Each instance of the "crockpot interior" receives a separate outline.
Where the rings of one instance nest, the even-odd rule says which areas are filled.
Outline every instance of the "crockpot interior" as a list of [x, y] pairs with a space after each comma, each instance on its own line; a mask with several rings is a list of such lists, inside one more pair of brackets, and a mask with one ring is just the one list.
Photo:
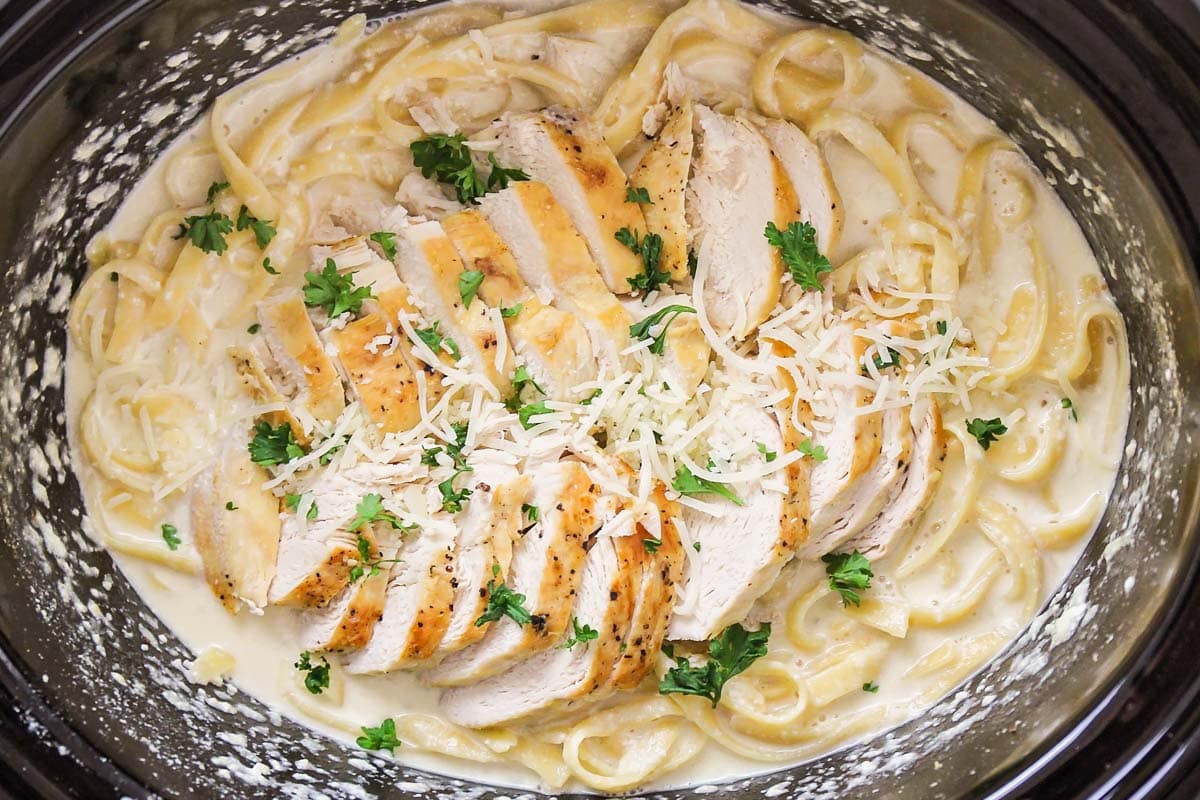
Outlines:
[[[59, 741], [82, 763], [76, 796], [297, 797], [434, 796], [470, 787], [458, 781], [411, 770], [316, 735], [230, 686], [195, 686], [183, 679], [190, 654], [143, 604], [88, 535], [78, 487], [70, 471], [63, 416], [64, 319], [71, 293], [85, 272], [84, 245], [105, 223], [154, 154], [229, 85], [326, 37], [338, 19], [355, 10], [380, 18], [413, 5], [393, 2], [285, 2], [258, 6], [215, 0], [169, 0], [157, 3], [107, 3], [105, 30], [80, 53], [65, 47], [45, 54], [62, 62], [31, 97], [4, 100], [19, 109], [0, 132], [0, 208], [0, 304], [0, 424], [4, 481], [0, 494], [0, 666], [12, 711], [7, 722], [25, 737]], [[980, 793], [997, 774], [1034, 754], [1059, 746], [1151, 634], [1193, 554], [1198, 464], [1189, 437], [1196, 424], [1198, 320], [1195, 282], [1153, 164], [1135, 154], [1136, 124], [1104, 101], [1103, 87], [1080, 85], [1040, 49], [1029, 20], [1009, 15], [1007, 24], [979, 4], [957, 0], [892, 0], [886, 5], [845, 0], [798, 0], [775, 4], [812, 19], [846, 28], [951, 87], [1000, 124], [1043, 170], [1083, 226], [1127, 320], [1132, 360], [1132, 413], [1127, 450], [1112, 503], [1080, 562], [1029, 629], [997, 659], [916, 721], [797, 768], [739, 781], [721, 789], [739, 796], [847, 797], [946, 798]], [[1073, 637], [1046, 623], [1068, 602], [1085, 604]], [[264, 37], [264, 47], [252, 54], [242, 43], [253, 34]], [[1105, 554], [1106, 546], [1125, 533], [1134, 544]], [[150, 108], [169, 109], [159, 125], [144, 122]], [[473, 797], [502, 796], [505, 790], [475, 787]]]

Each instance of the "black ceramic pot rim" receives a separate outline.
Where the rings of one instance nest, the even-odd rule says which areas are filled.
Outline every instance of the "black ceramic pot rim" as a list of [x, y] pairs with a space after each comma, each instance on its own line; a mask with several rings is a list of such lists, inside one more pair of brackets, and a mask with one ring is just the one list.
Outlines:
[[[975, 0], [1035, 44], [1088, 92], [1119, 130], [1155, 184], [1194, 268], [1200, 252], [1200, 103], [1200, 9], [1190, 0], [1055, 0]], [[1096, 797], [1193, 798], [1200, 796], [1200, 668], [1200, 572], [1195, 545], [1178, 577], [1172, 601], [1162, 610], [1135, 652], [1086, 713], [1062, 726], [1058, 739], [1045, 741], [1027, 757], [974, 792], [979, 797], [1035, 797], [1040, 799]], [[93, 743], [78, 735], [45, 700], [8, 641], [0, 636], [0, 798], [90, 798], [147, 796], [148, 790], [116, 766]], [[113, 28], [157, 5], [160, 0], [0, 0], [0, 143], [52, 82]]]

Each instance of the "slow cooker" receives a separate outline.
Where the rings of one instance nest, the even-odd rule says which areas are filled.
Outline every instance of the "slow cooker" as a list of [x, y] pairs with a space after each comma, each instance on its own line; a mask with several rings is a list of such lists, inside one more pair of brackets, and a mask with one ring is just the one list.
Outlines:
[[[1080, 221], [1127, 321], [1132, 361], [1132, 418], [1113, 500], [1081, 560], [1028, 628], [993, 661], [918, 719], [803, 765], [735, 782], [660, 793], [672, 799], [704, 794], [809, 798], [1200, 798], [1200, 584], [1197, 580], [1200, 495], [1200, 299], [1195, 261], [1200, 252], [1200, 7], [1185, 0], [791, 0], [774, 4], [802, 17], [845, 28], [949, 86], [995, 121], [1030, 155]], [[286, 0], [260, 4], [231, 0], [0, 0], [0, 466], [0, 798], [233, 798], [506, 797], [512, 791], [424, 773], [326, 739], [279, 715], [231, 685], [198, 686], [179, 679], [191, 654], [144, 606], [102, 549], [90, 539], [66, 444], [63, 398], [64, 320], [70, 295], [86, 271], [85, 247], [159, 149], [200, 115], [223, 88], [329, 36], [336, 21], [355, 11], [381, 18], [419, 5], [407, 0]], [[1085, 604], [1076, 632], [1066, 638], [1052, 621], [1068, 603]], [[259, 35], [268, 45], [252, 59], [238, 42]], [[156, 108], [155, 124], [122, 126]]]

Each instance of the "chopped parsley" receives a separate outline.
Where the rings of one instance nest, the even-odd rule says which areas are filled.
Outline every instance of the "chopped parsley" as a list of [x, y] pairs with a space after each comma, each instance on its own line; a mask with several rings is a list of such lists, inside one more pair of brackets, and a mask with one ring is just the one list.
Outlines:
[[643, 539], [642, 542], [646, 551], [651, 554], [657, 553], [662, 544], [662, 540], [659, 538], [652, 538], [648, 537]]
[[465, 308], [469, 308], [478, 291], [485, 277], [483, 272], [478, 270], [465, 270], [459, 275], [458, 282], [459, 293]]
[[[297, 512], [300, 504], [304, 496], [300, 494], [295, 494], [289, 493], [285, 495], [285, 507], [292, 512]], [[317, 503], [314, 498], [306, 513], [306, 519], [311, 521], [317, 517], [319, 512]]]
[[233, 511], [238, 510], [239, 506], [235, 505], [233, 501], [227, 501], [224, 508], [228, 511]]
[[1009, 431], [1000, 418], [987, 419], [975, 418], [968, 423], [967, 428], [968, 433], [975, 437], [980, 446], [986, 451], [1001, 436]]
[[1072, 399], [1063, 397], [1061, 401], [1061, 406], [1069, 412], [1069, 415], [1073, 421], [1078, 421], [1078, 417], [1077, 410], [1074, 405]]
[[[895, 367], [897, 368], [901, 366], [900, 355], [894, 348], [887, 347], [888, 360], [884, 360], [880, 354], [875, 354], [872, 358], [873, 363], [877, 371], [881, 371]], [[862, 371], [864, 375], [870, 374], [865, 365]]]
[[637, 231], [631, 232], [626, 226], [614, 233], [615, 238], [637, 255], [642, 257], [643, 273], [627, 279], [633, 290], [640, 292], [644, 295], [656, 290], [659, 286], [670, 282], [670, 273], [661, 270], [662, 238], [658, 234], [648, 233], [643, 239]]
[[700, 551], [701, 553], [701, 542], [699, 541], [695, 541], [692, 546], [695, 551], [699, 553]]
[[304, 682], [305, 687], [311, 694], [318, 695], [330, 686], [330, 664], [322, 655], [320, 664], [313, 664], [312, 659], [312, 654], [308, 651], [301, 653], [299, 659], [294, 665], [295, 669], [305, 673]]
[[832, 266], [828, 259], [819, 252], [815, 239], [816, 231], [811, 224], [793, 221], [781, 232], [772, 220], [767, 225], [764, 234], [769, 244], [780, 249], [781, 257], [788, 269], [794, 282], [804, 290], [824, 291], [824, 286], [820, 278], [822, 273], [832, 272]]
[[827, 460], [828, 456], [825, 449], [822, 445], [815, 445], [811, 439], [806, 439], [799, 444], [798, 451], [803, 455], [810, 457], [813, 461], [820, 462]]
[[275, 236], [277, 231], [271, 222], [261, 220], [249, 214], [247, 206], [241, 205], [236, 224], [238, 232], [248, 228], [252, 230], [259, 248], [265, 248]]
[[673, 650], [663, 649], [675, 662], [675, 666], [669, 669], [660, 682], [659, 694], [683, 694], [707, 697], [715, 708], [722, 696], [723, 687], [730, 679], [744, 671], [757, 659], [767, 654], [771, 624], [765, 621], [757, 631], [748, 631], [739, 623], [733, 624], [708, 643], [709, 658], [702, 666], [696, 666], [685, 656], [675, 656]]
[[695, 278], [698, 267], [698, 257], [695, 251], [689, 249], [687, 258], [688, 258], [687, 264], [689, 275], [693, 278]]
[[557, 649], [569, 649], [578, 644], [584, 644], [597, 639], [599, 635], [598, 631], [585, 624], [581, 625], [577, 617], [572, 617], [572, 634], [561, 644], [557, 646]]
[[947, 334], [948, 328], [948, 322], [944, 320], [940, 320], [936, 322], [935, 328], [938, 334], [943, 336]]
[[646, 204], [654, 204], [649, 195], [648, 190], [644, 187], [627, 187], [626, 197], [625, 200], [627, 203]]
[[416, 335], [436, 354], [443, 350], [443, 344], [457, 362], [461, 358], [461, 353], [456, 343], [451, 339], [442, 335], [439, 330], [440, 322], [436, 321], [428, 328], [414, 330]]
[[524, 429], [528, 430], [535, 426], [537, 422], [533, 421], [533, 417], [540, 415], [551, 413], [553, 410], [547, 407], [545, 401], [538, 402], [521, 406], [517, 413], [521, 424]]
[[347, 437], [342, 436], [343, 442], [331, 448], [321, 455], [318, 460], [321, 466], [326, 466], [331, 462], [338, 452], [342, 450], [345, 446], [346, 441], [348, 441]]
[[840, 595], [844, 606], [858, 606], [862, 603], [859, 592], [870, 588], [870, 584], [873, 574], [868, 559], [856, 550], [851, 553], [831, 553], [823, 556], [822, 560], [825, 564], [830, 587]]
[[493, 153], [487, 157], [492, 168], [486, 182], [479, 176], [472, 154], [463, 135], [436, 134], [415, 141], [410, 145], [414, 165], [421, 169], [422, 175], [453, 186], [458, 200], [463, 203], [473, 203], [487, 192], [505, 188], [510, 181], [528, 180], [529, 176], [520, 170], [503, 168], [497, 162]]
[[457, 469], [451, 476], [437, 485], [439, 491], [442, 497], [442, 510], [449, 513], [457, 513], [461, 511], [473, 492], [467, 488], [454, 490], [454, 482], [459, 475], [471, 470], [467, 469]]
[[[372, 543], [359, 532], [356, 537], [356, 546], [358, 557], [358, 563], [351, 568], [349, 574], [350, 583], [355, 583], [366, 575], [373, 577], [381, 573], [381, 565], [400, 563], [401, 559], [396, 558], [386, 559], [373, 557]], [[403, 530], [416, 529], [416, 525], [400, 526]]]
[[370, 234], [369, 239], [380, 246], [386, 258], [390, 261], [394, 261], [397, 251], [395, 240], [396, 234], [392, 232], [381, 231]]
[[686, 465], [681, 464], [677, 468], [675, 477], [672, 483], [672, 488], [684, 495], [709, 494], [717, 494], [731, 501], [740, 506], [744, 506], [744, 501], [724, 484], [708, 480], [694, 475]]
[[290, 425], [286, 422], [274, 427], [264, 420], [259, 420], [254, 429], [254, 435], [248, 446], [252, 462], [260, 466], [270, 466], [287, 463], [305, 455], [305, 451], [297, 441]]
[[214, 201], [217, 195], [230, 188], [230, 183], [226, 182], [213, 182], [209, 187], [207, 191], [206, 200], [207, 204], [211, 205]]
[[532, 522], [537, 522], [540, 515], [540, 511], [538, 506], [527, 503], [523, 503], [521, 508], [524, 515]]
[[348, 312], [355, 314], [359, 313], [364, 301], [373, 297], [370, 286], [362, 287], [355, 286], [351, 275], [342, 275], [338, 272], [336, 262], [330, 257], [326, 262], [324, 270], [320, 273], [310, 271], [305, 273], [307, 283], [303, 289], [305, 305], [324, 308], [329, 317], [334, 318]]
[[862, 684], [862, 691], [870, 693], [878, 693], [880, 688], [878, 684], [872, 681]]
[[361, 501], [357, 504], [355, 516], [347, 526], [348, 531], [357, 531], [365, 525], [377, 523], [387, 523], [395, 530], [410, 530], [413, 526], [403, 524], [395, 514], [384, 509], [381, 494], [371, 493], [364, 496]]
[[480, 627], [488, 623], [498, 621], [502, 616], [507, 616], [520, 626], [528, 625], [532, 620], [532, 615], [524, 606], [526, 598], [523, 594], [515, 593], [502, 582], [497, 584], [495, 578], [499, 576], [500, 568], [498, 564], [493, 564], [493, 579], [489, 580], [487, 588], [488, 600], [485, 610], [475, 621], [475, 626]]
[[396, 736], [395, 721], [391, 718], [387, 718], [378, 727], [361, 727], [362, 735], [355, 740], [358, 746], [366, 750], [378, 751], [387, 750], [394, 755], [394, 749], [403, 744]]
[[523, 303], [517, 303], [510, 307], [501, 307], [500, 311], [502, 318], [508, 319], [516, 317], [521, 311], [523, 307]]
[[165, 523], [161, 525], [161, 535], [169, 550], [174, 551], [178, 550], [181, 543], [176, 526], [169, 523]]
[[109, 273], [109, 278], [111, 282], [118, 282], [119, 278], [119, 274], [115, 271]]
[[756, 442], [756, 446], [759, 452], [763, 455], [766, 462], [770, 463], [777, 459], [777, 452], [768, 449], [766, 445], [760, 442]]
[[543, 395], [547, 394], [536, 382], [528, 372], [526, 366], [522, 365], [515, 370], [511, 381], [513, 388], [513, 395], [505, 402], [510, 411], [517, 411], [520, 407], [520, 397], [521, 393], [526, 386], [531, 386], [538, 392]]
[[262, 260], [262, 267], [268, 274], [273, 275], [280, 275], [279, 271], [272, 266], [270, 258], [267, 257]]
[[258, 323], [253, 323], [247, 328], [247, 332], [253, 335], [258, 333], [262, 326]]
[[596, 388], [587, 396], [579, 402], [580, 404], [586, 406], [590, 404], [603, 393], [601, 388]]
[[205, 252], [210, 253], [223, 254], [228, 247], [225, 235], [231, 233], [233, 229], [233, 221], [223, 213], [215, 210], [206, 215], [199, 215], [189, 216], [184, 219], [180, 232], [175, 238], [180, 239], [185, 237], [195, 246]]
[[[630, 326], [629, 330], [632, 337], [639, 340], [651, 340], [649, 352], [656, 355], [662, 355], [664, 351], [665, 337], [670, 325], [680, 314], [689, 313], [696, 313], [695, 309], [686, 305], [673, 304], [664, 307], [637, 323]], [[651, 335], [651, 329], [661, 323], [661, 328], [657, 335]]]

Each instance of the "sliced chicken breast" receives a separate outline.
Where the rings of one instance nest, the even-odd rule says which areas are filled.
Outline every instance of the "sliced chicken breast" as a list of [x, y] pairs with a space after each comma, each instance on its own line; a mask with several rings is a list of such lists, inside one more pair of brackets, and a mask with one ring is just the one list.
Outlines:
[[194, 541], [202, 561], [205, 577], [212, 591], [230, 613], [236, 613], [245, 605], [258, 610], [267, 605], [269, 588], [275, 573], [281, 526], [278, 497], [261, 487], [270, 475], [250, 460], [243, 436], [225, 444], [212, 467], [199, 475], [192, 484], [191, 513]]
[[530, 479], [520, 475], [509, 465], [475, 458], [470, 462], [474, 470], [468, 474], [467, 486], [471, 491], [470, 501], [454, 520], [458, 530], [452, 586], [456, 590], [451, 619], [435, 655], [441, 656], [461, 650], [482, 638], [488, 627], [474, 624], [486, 610], [488, 602], [487, 583], [498, 575], [493, 571], [499, 566], [499, 576], [508, 575], [514, 546], [525, 526], [522, 508], [531, 491]]
[[769, 143], [775, 155], [784, 168], [798, 198], [800, 219], [811, 224], [816, 232], [816, 239], [820, 252], [827, 254], [832, 252], [840, 239], [843, 222], [843, 213], [841, 199], [820, 149], [795, 125], [786, 121], [766, 118], [756, 121], [757, 126]]
[[608, 288], [613, 292], [623, 294], [633, 291], [629, 281], [642, 271], [641, 259], [614, 238], [618, 230], [645, 231], [646, 224], [640, 205], [626, 201], [627, 179], [614, 155], [593, 123], [579, 112], [553, 107], [544, 111], [507, 114], [502, 121], [498, 158], [501, 163], [513, 164], [547, 186], [586, 243]]
[[559, 462], [543, 465], [530, 475], [533, 488], [531, 504], [538, 509], [538, 522], [523, 532], [515, 547], [509, 571], [504, 577], [504, 586], [525, 597], [524, 606], [534, 618], [529, 624], [521, 625], [506, 616], [491, 624], [480, 641], [447, 657], [427, 674], [430, 684], [441, 686], [459, 686], [479, 681], [501, 672], [513, 664], [555, 644], [570, 624], [570, 615], [582, 575], [582, 566], [588, 541], [595, 528], [595, 505], [598, 489], [580, 463]]
[[578, 320], [587, 330], [595, 360], [601, 373], [613, 376], [621, 373], [621, 351], [630, 344], [630, 316], [605, 285], [583, 241], [546, 185], [536, 181], [525, 181], [483, 198], [480, 204], [481, 211], [512, 253], [522, 277], [537, 295]]
[[348, 385], [374, 423], [383, 434], [410, 430], [421, 421], [419, 389], [410, 361], [405, 357], [407, 349], [404, 334], [378, 314], [369, 314], [330, 334]]
[[820, 556], [839, 549], [843, 542], [856, 536], [869, 522], [877, 517], [890, 497], [904, 482], [912, 446], [912, 424], [905, 409], [893, 408], [883, 413], [881, 428], [880, 450], [871, 467], [848, 488], [822, 509], [822, 518], [829, 521], [826, 526], [815, 530], [805, 546], [804, 553]]
[[[354, 517], [358, 503], [368, 494], [375, 493], [388, 496], [394, 487], [412, 478], [412, 470], [406, 465], [386, 465], [364, 464], [343, 472], [327, 471], [317, 478], [310, 490], [302, 495], [295, 511], [284, 511], [276, 572], [269, 594], [269, 601], [275, 605], [312, 607], [323, 606], [335, 598], [350, 582], [350, 571], [358, 558], [356, 533], [345, 528]], [[312, 519], [308, 519], [310, 502], [317, 507]]]
[[892, 491], [879, 514], [866, 525], [860, 533], [845, 545], [846, 550], [858, 550], [871, 559], [883, 557], [893, 543], [902, 538], [920, 517], [940, 479], [945, 455], [945, 439], [939, 409], [935, 401], [926, 400], [915, 405], [910, 412], [909, 421], [914, 429], [910, 463], [903, 465], [903, 479]]
[[[451, 689], [441, 697], [441, 707], [451, 721], [468, 727], [479, 728], [515, 722], [535, 713], [564, 707], [576, 699], [595, 701], [610, 688], [608, 680], [620, 659], [620, 647], [634, 607], [634, 589], [640, 582], [642, 567], [647, 555], [644, 545], [635, 536], [607, 537], [597, 538], [587, 554], [578, 591], [571, 613], [573, 622], [598, 632], [596, 640], [565, 646], [566, 640], [554, 648], [540, 652], [504, 672], [468, 686]], [[573, 625], [564, 636], [573, 634]]]
[[388, 580], [382, 618], [376, 625], [369, 642], [348, 661], [346, 668], [351, 674], [378, 674], [414, 666], [435, 653], [450, 623], [455, 593], [453, 585], [456, 527], [448, 518], [424, 523], [420, 531], [405, 536], [396, 556], [398, 562], [392, 567]]
[[771, 314], [779, 300], [784, 266], [777, 249], [769, 244], [763, 233], [768, 221], [783, 229], [796, 218], [797, 201], [789, 179], [763, 135], [743, 119], [714, 112], [705, 106], [695, 105], [696, 158], [686, 193], [687, 218], [697, 259], [697, 274], [703, 282], [703, 301], [710, 321], [718, 334], [743, 339]]
[[630, 176], [630, 184], [635, 189], [645, 189], [651, 202], [641, 205], [648, 231], [659, 235], [663, 241], [661, 266], [671, 274], [673, 282], [688, 278], [688, 229], [685, 208], [685, 196], [692, 159], [694, 143], [693, 129], [694, 119], [691, 102], [683, 102], [672, 107], [659, 133]]
[[[331, 651], [340, 652], [360, 649], [369, 642], [377, 622], [382, 618], [388, 579], [388, 569], [381, 569], [378, 574], [365, 576], [347, 586], [326, 607], [305, 611], [302, 615], [300, 640], [304, 649], [314, 651]], [[372, 559], [383, 559], [384, 555], [373, 542], [373, 535], [363, 534], [372, 541]]]
[[503, 394], [507, 393], [514, 368], [514, 357], [505, 337], [498, 337], [496, 323], [489, 315], [487, 304], [477, 297], [466, 303], [460, 290], [460, 279], [466, 268], [440, 224], [432, 221], [404, 227], [397, 237], [396, 267], [401, 277], [412, 293], [413, 302], [430, 318], [438, 320], [443, 324], [445, 333], [457, 343], [466, 361], [483, 375]]
[[[782, 568], [794, 555], [797, 542], [804, 534], [804, 522], [791, 498], [793, 488], [784, 478], [773, 482], [765, 480], [753, 485], [736, 485], [744, 506], [713, 496], [703, 498], [720, 506], [725, 516], [715, 516], [690, 508], [684, 508], [683, 519], [692, 541], [701, 543], [699, 552], [690, 557], [684, 571], [682, 594], [687, 603], [677, 606], [667, 634], [667, 639], [702, 641], [710, 638], [732, 623], [743, 619], [753, 603], [772, 585]], [[784, 452], [784, 436], [772, 412], [748, 404], [731, 411], [755, 431], [755, 439], [773, 452]]]
[[312, 420], [333, 422], [345, 408], [345, 396], [338, 372], [323, 346], [299, 293], [264, 301], [258, 304], [259, 336], [251, 348], [232, 348], [230, 353], [236, 360], [243, 379], [260, 402], [285, 402], [289, 412], [267, 415], [273, 425], [287, 422], [292, 425], [297, 439], [306, 444], [311, 440]]
[[511, 311], [504, 320], [507, 332], [518, 362], [524, 365], [537, 384], [555, 399], [575, 400], [580, 394], [577, 386], [596, 379], [596, 366], [587, 332], [580, 322], [568, 314], [540, 301], [521, 277], [516, 262], [502, 240], [479, 212], [470, 210], [443, 219], [442, 224], [467, 268], [485, 274], [478, 294], [487, 305]]

